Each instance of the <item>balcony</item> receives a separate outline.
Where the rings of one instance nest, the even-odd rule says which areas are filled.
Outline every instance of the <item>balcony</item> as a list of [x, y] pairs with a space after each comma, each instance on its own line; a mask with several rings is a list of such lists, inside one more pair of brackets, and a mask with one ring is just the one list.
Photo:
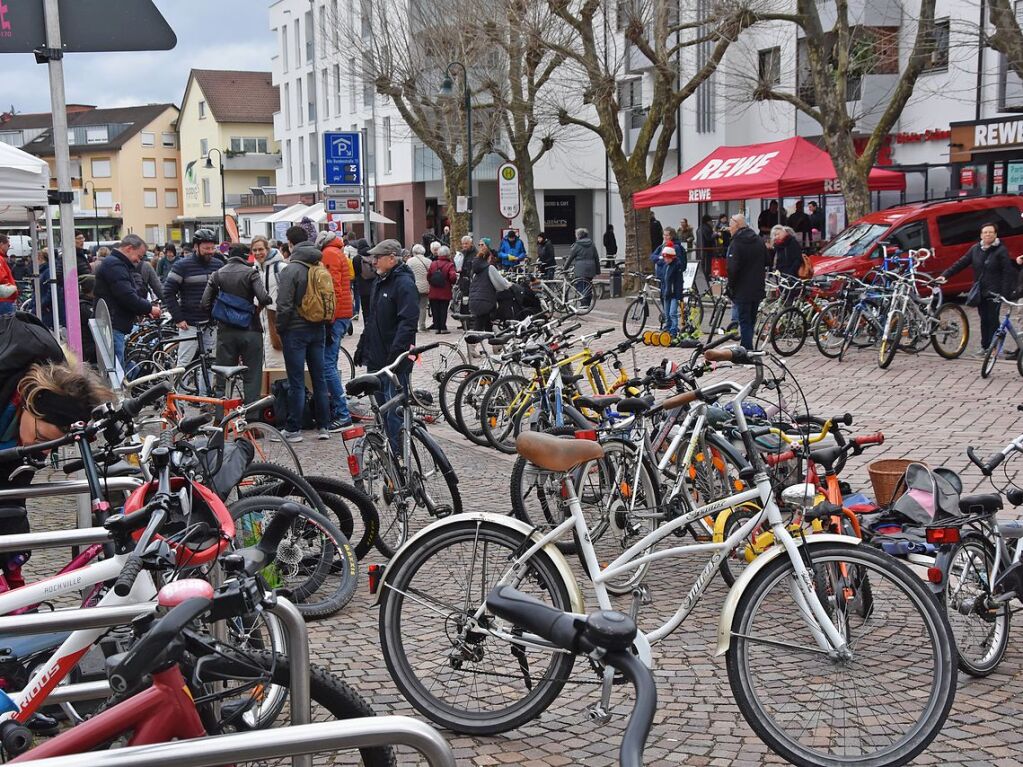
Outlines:
[[237, 205], [242, 208], [259, 207], [271, 207], [276, 204], [277, 194], [243, 194], [238, 196], [239, 198]]
[[231, 156], [225, 155], [224, 160], [224, 171], [241, 170], [249, 171], [270, 170], [275, 170], [281, 166], [281, 153], [272, 154], [252, 153], [239, 153]]

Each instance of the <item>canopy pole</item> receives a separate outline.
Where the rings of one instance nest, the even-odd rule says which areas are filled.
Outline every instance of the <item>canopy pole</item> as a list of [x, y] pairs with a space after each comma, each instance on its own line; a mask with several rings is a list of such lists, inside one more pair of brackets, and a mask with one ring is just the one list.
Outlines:
[[[53, 225], [52, 206], [47, 205], [48, 260], [48, 265], [50, 278], [48, 288], [50, 292], [53, 326], [52, 330], [56, 339], [60, 342], [60, 334], [58, 296], [56, 277], [55, 235]], [[38, 318], [42, 319], [41, 310], [41, 298], [44, 287], [40, 283], [36, 301]], [[36, 267], [37, 283], [38, 281], [38, 262]]]
[[38, 247], [38, 227], [35, 211], [29, 209], [29, 233], [31, 244], [31, 251], [30, 256], [33, 281], [33, 299], [34, 311], [38, 319], [41, 319], [41, 310], [40, 293], [41, 287], [39, 283]]

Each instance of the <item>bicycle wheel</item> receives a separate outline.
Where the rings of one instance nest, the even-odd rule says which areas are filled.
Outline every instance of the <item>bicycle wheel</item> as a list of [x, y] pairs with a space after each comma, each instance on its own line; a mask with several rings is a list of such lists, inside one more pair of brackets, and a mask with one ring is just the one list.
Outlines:
[[879, 334], [883, 332], [884, 318], [887, 310], [875, 301], [868, 299], [861, 302], [859, 321], [854, 329], [851, 338], [851, 343], [858, 348], [866, 348], [876, 345], [879, 339]]
[[812, 332], [818, 351], [826, 357], [833, 359], [838, 357], [842, 349], [844, 337], [844, 332], [849, 320], [849, 313], [848, 306], [843, 302], [832, 302], [823, 308], [814, 321], [812, 328]]
[[454, 366], [446, 372], [439, 386], [438, 397], [441, 410], [445, 420], [455, 431], [460, 431], [454, 407], [455, 395], [459, 386], [470, 374], [479, 370], [478, 366], [470, 364]]
[[[358, 574], [354, 550], [336, 525], [324, 516], [307, 507], [302, 507], [301, 514], [292, 524], [278, 548], [274, 562], [261, 572], [270, 588], [288, 588], [298, 608], [307, 619], [325, 617], [340, 611], [351, 599], [357, 586]], [[236, 524], [235, 542], [240, 547], [255, 545], [261, 538], [263, 531], [285, 500], [271, 497], [255, 497], [238, 500], [228, 507]]]
[[[570, 513], [566, 500], [562, 492], [563, 473], [546, 471], [529, 462], [523, 456], [517, 456], [511, 472], [511, 495], [512, 515], [544, 534], [565, 520]], [[550, 428], [545, 433], [561, 437], [574, 439], [576, 428], [572, 426]], [[566, 554], [575, 554], [576, 546], [574, 540], [565, 539], [556, 542], [557, 548]]]
[[969, 322], [966, 314], [960, 305], [946, 303], [939, 308], [936, 315], [936, 325], [931, 336], [931, 342], [936, 352], [945, 359], [955, 359], [962, 355], [969, 343]]
[[[463, 734], [488, 735], [507, 731], [533, 720], [552, 703], [572, 673], [573, 654], [508, 641], [522, 631], [486, 613], [477, 621], [473, 617], [490, 591], [507, 572], [509, 562], [522, 549], [525, 539], [521, 533], [494, 523], [469, 519], [431, 529], [407, 551], [383, 589], [379, 619], [380, 639], [386, 664], [396, 686], [413, 706], [434, 723]], [[572, 609], [567, 586], [550, 556], [541, 549], [508, 583], [559, 610]]]
[[627, 307], [623, 319], [622, 327], [624, 335], [630, 339], [638, 339], [642, 334], [649, 316], [649, 309], [645, 298], [641, 295], [635, 298]]
[[[425, 512], [414, 516], [418, 523], [423, 524], [455, 514], [462, 514], [462, 506], [457, 477], [439, 446], [431, 438], [414, 429], [410, 436], [410, 444], [412, 464], [408, 469], [408, 479], [414, 503]], [[410, 533], [418, 532], [418, 524], [414, 527], [410, 525]]]
[[586, 315], [591, 311], [595, 302], [595, 297], [592, 285], [591, 283], [586, 292], [580, 291], [573, 282], [568, 282], [565, 287], [563, 295], [564, 297], [564, 306], [572, 311], [565, 313], [570, 313], [578, 315]]
[[456, 391], [455, 402], [455, 413], [460, 432], [476, 445], [483, 447], [490, 446], [484, 435], [480, 416], [480, 411], [483, 397], [490, 385], [500, 377], [496, 372], [489, 370], [478, 370], [465, 379]]
[[[363, 492], [353, 485], [337, 479], [319, 476], [307, 476], [308, 482], [320, 495], [325, 505], [333, 510], [339, 521], [339, 528], [352, 544], [357, 559], [363, 559], [374, 545], [379, 529], [379, 516], [373, 501]], [[358, 518], [350, 511], [353, 506], [358, 513]]]
[[901, 342], [904, 325], [904, 318], [901, 312], [896, 310], [891, 312], [885, 323], [884, 334], [878, 352], [878, 364], [881, 369], [887, 369], [893, 360]]
[[[203, 670], [215, 676], [231, 681], [237, 679], [240, 667], [245, 669], [246, 677], [241, 683], [261, 676], [268, 684], [250, 685], [233, 699], [242, 703], [246, 697], [255, 697], [258, 701], [266, 686], [279, 687], [287, 692], [290, 683], [291, 669], [289, 657], [283, 653], [244, 652], [244, 666], [233, 658], [213, 655], [203, 658]], [[376, 715], [369, 703], [343, 681], [320, 666], [312, 665], [309, 673], [311, 713], [311, 723], [371, 717]], [[388, 745], [361, 749], [357, 753], [336, 752], [331, 754], [331, 764], [361, 764], [367, 767], [394, 767], [397, 763], [393, 748]], [[209, 728], [210, 734], [222, 734], [247, 729], [231, 719], [231, 713], [245, 706], [225, 704], [223, 696], [216, 696], [221, 703], [219, 722], [210, 704], [197, 704], [205, 724], [214, 724]], [[279, 724], [286, 727], [289, 722], [277, 720], [284, 711], [283, 706], [271, 717], [263, 717], [257, 726], [262, 729]], [[259, 764], [290, 764], [290, 756], [277, 760], [261, 760]], [[195, 690], [195, 697], [199, 698], [203, 691]]]
[[997, 331], [985, 353], [981, 368], [981, 377], [985, 379], [990, 377], [1004, 344], [1004, 335]]
[[967, 535], [950, 551], [945, 579], [945, 588], [939, 603], [949, 622], [958, 654], [958, 663], [961, 670], [974, 677], [987, 676], [997, 668], [1005, 654], [1009, 639], [1011, 614], [1006, 603], [991, 605], [995, 551], [992, 542], [979, 535]]
[[771, 345], [780, 356], [790, 356], [796, 354], [803, 346], [807, 337], [807, 319], [797, 307], [790, 307], [775, 316], [770, 329], [770, 337]]
[[526, 377], [518, 375], [510, 375], [499, 378], [488, 388], [481, 401], [480, 408], [480, 421], [483, 434], [490, 446], [506, 454], [515, 454], [515, 439], [521, 426], [522, 418], [531, 407], [529, 390], [530, 382]]
[[704, 309], [699, 294], [694, 290], [690, 290], [685, 293], [680, 305], [680, 312], [679, 323], [680, 333], [694, 337], [700, 336], [704, 314]]
[[246, 468], [239, 481], [226, 496], [225, 501], [230, 504], [241, 498], [264, 496], [289, 499], [313, 509], [324, 516], [329, 516], [329, 511], [319, 494], [307, 480], [293, 471], [278, 464], [254, 461]]
[[434, 419], [441, 415], [439, 396], [440, 384], [449, 369], [468, 363], [465, 355], [458, 346], [449, 342], [438, 342], [438, 347], [420, 356], [413, 367], [410, 392], [412, 404], [425, 414]]
[[818, 626], [799, 599], [792, 562], [784, 553], [761, 570], [741, 596], [732, 624], [731, 644], [726, 657], [730, 685], [743, 716], [761, 739], [778, 754], [796, 765], [829, 767], [905, 765], [927, 747], [941, 729], [953, 701], [957, 675], [951, 633], [934, 600], [917, 576], [892, 558], [870, 547], [829, 543], [814, 545], [809, 551], [815, 580], [835, 572], [858, 567], [868, 577], [873, 595], [866, 617], [861, 617], [849, 602], [850, 582], [831, 583], [823, 589], [831, 596], [824, 606], [848, 645], [850, 657], [841, 658], [820, 650], [814, 636]]
[[408, 517], [410, 512], [405, 501], [399, 494], [400, 481], [396, 474], [383, 436], [375, 432], [369, 432], [353, 446], [352, 453], [356, 458], [359, 468], [354, 480], [356, 485], [373, 503], [379, 516], [378, 532], [374, 542], [377, 549], [385, 558], [390, 558], [408, 537]]
[[[218, 380], [218, 376], [208, 369], [204, 370], [201, 359], [195, 358], [186, 368], [176, 383], [176, 387], [181, 393], [192, 396], [220, 396], [215, 394], [224, 382]], [[230, 398], [243, 399], [241, 382], [237, 375], [226, 381], [224, 396]], [[206, 386], [207, 376], [210, 386]]]
[[348, 381], [356, 376], [356, 367], [353, 359], [348, 350], [343, 347], [339, 347], [338, 365], [343, 381]]
[[276, 427], [262, 422], [248, 423], [246, 428], [237, 435], [250, 441], [254, 448], [254, 460], [264, 463], [274, 463], [285, 467], [301, 475], [302, 471], [301, 463], [295, 450]]

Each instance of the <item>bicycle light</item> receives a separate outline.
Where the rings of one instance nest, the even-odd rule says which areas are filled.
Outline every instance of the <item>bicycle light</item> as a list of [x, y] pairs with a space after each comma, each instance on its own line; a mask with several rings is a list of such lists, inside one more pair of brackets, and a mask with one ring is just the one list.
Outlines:
[[371, 595], [375, 595], [379, 587], [379, 584], [383, 574], [383, 566], [378, 564], [372, 564], [368, 566], [367, 571], [369, 587], [369, 591]]
[[351, 453], [347, 458], [348, 465], [351, 476], [354, 478], [358, 477], [360, 471], [360, 467], [358, 457]]
[[342, 431], [341, 435], [343, 440], [347, 441], [361, 437], [365, 435], [365, 428], [361, 426], [355, 426]]
[[926, 542], [937, 545], [958, 543], [961, 538], [959, 527], [939, 527], [937, 528], [928, 528], [926, 531]]

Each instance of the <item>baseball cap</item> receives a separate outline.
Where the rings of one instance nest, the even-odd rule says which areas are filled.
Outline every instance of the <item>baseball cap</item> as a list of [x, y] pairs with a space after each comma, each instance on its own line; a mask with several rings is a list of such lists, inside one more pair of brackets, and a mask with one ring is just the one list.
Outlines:
[[402, 250], [401, 244], [396, 239], [385, 239], [377, 244], [367, 252], [368, 254], [376, 256], [385, 255], [399, 255]]

